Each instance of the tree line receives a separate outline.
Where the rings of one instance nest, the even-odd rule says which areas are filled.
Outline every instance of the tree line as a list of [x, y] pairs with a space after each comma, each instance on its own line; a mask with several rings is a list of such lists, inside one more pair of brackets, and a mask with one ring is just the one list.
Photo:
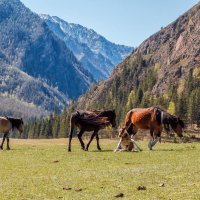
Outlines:
[[[181, 117], [186, 124], [197, 124], [200, 128], [200, 72], [198, 68], [191, 70], [186, 80], [183, 80], [182, 87], [182, 91], [178, 92], [180, 85], [169, 82], [167, 90], [165, 95], [157, 97], [153, 96], [152, 93], [153, 88], [157, 81], [158, 73], [160, 67], [157, 62], [154, 66], [145, 70], [142, 81], [139, 80], [139, 74], [141, 74], [141, 70], [145, 68], [147, 64], [139, 55], [136, 62], [134, 62], [132, 66], [128, 65], [124, 67], [123, 73], [119, 76], [115, 76], [114, 80], [110, 86], [110, 90], [106, 93], [102, 95], [103, 100], [93, 102], [90, 106], [90, 110], [115, 109], [117, 117], [117, 123], [118, 125], [122, 124], [126, 113], [131, 109], [135, 107], [149, 107], [155, 105], [159, 105], [166, 109], [170, 113]], [[23, 138], [52, 138], [67, 137], [70, 130], [70, 117], [73, 111], [77, 110], [77, 102], [73, 101], [67, 109], [66, 106], [60, 114], [54, 110], [47, 119], [34, 120], [26, 124]]]

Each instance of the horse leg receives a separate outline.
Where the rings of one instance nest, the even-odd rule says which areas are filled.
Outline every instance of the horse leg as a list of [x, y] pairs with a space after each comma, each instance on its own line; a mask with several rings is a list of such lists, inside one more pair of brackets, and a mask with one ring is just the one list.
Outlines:
[[95, 130], [92, 135], [85, 149], [85, 151], [88, 151], [88, 149], [90, 145], [90, 144], [95, 136], [96, 136], [97, 133], [98, 135], [98, 130]]
[[96, 134], [97, 147], [97, 148], [100, 152], [101, 150], [101, 148], [99, 144], [99, 136], [100, 135]]
[[7, 150], [10, 150], [9, 141], [9, 135], [8, 133], [6, 137], [7, 141]]
[[114, 151], [115, 152], [119, 151], [119, 150], [121, 146], [122, 139], [121, 137], [116, 148]]
[[156, 132], [153, 133], [156, 133], [156, 137], [154, 141], [152, 143], [152, 147], [159, 141], [161, 140], [161, 132], [160, 131]]
[[[156, 144], [159, 140], [159, 136], [158, 138], [157, 136], [155, 140], [151, 142], [151, 148]], [[153, 149], [150, 149], [150, 151], [151, 150]]]
[[81, 146], [83, 150], [85, 149], [85, 145], [82, 139], [82, 134], [83, 136], [84, 130], [82, 128], [78, 134], [78, 138], [80, 142]]
[[160, 141], [161, 136], [161, 132], [162, 130], [157, 131], [159, 130], [153, 132], [154, 136], [153, 134], [153, 140], [151, 142], [151, 149], [149, 150], [152, 150], [152, 147], [155, 146], [158, 141]]
[[152, 144], [154, 141], [154, 129], [152, 128], [150, 128], [150, 132], [151, 138], [148, 144], [149, 151], [150, 150], [152, 150], [152, 147], [156, 144], [152, 145]]
[[131, 140], [137, 148], [139, 151], [143, 151], [142, 150], [138, 145], [134, 139], [135, 138], [133, 138], [136, 133], [137, 133], [138, 129], [135, 125], [132, 124], [132, 131]]
[[138, 146], [138, 145], [132, 137], [131, 140], [140, 152], [141, 151], [143, 150]]
[[0, 144], [0, 149], [3, 150], [3, 145], [5, 141], [6, 137], [8, 133], [4, 133], [4, 134], [1, 145]]

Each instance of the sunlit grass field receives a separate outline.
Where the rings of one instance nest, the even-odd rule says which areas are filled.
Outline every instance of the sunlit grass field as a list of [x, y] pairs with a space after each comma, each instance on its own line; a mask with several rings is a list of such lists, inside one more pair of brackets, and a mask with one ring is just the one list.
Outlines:
[[[15, 199], [19, 200], [26, 199], [42, 200], [43, 199], [62, 199], [77, 200], [82, 199], [89, 200], [93, 200], [97, 199], [102, 200], [116, 199], [115, 195], [119, 193], [124, 193], [122, 199], [147, 200], [179, 200], [185, 200], [200, 199], [200, 143], [174, 144], [165, 143], [156, 145], [153, 151], [147, 150], [147, 142], [139, 142], [143, 149], [143, 152], [122, 152], [114, 153], [113, 150], [116, 146], [118, 140], [100, 140], [101, 145], [103, 150], [100, 152], [96, 151], [96, 144], [94, 140], [88, 152], [81, 151], [78, 141], [74, 139], [72, 145], [72, 152], [68, 153], [66, 150], [67, 139], [41, 140], [15, 140], [11, 139], [11, 146], [12, 150], [8, 151], [4, 150], [0, 152], [0, 199], [10, 200]], [[146, 190], [136, 190], [139, 185], [146, 187]], [[164, 187], [159, 186], [164, 183]], [[63, 190], [66, 189], [71, 188], [71, 190]]]

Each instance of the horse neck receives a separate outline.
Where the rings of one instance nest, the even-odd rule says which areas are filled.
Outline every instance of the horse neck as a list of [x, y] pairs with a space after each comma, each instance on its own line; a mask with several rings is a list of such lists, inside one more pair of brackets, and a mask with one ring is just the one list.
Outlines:
[[97, 115], [99, 116], [97, 117], [110, 117], [111, 115], [110, 116], [111, 111], [103, 111]]
[[177, 120], [177, 117], [166, 112], [164, 112], [163, 117], [163, 119], [164, 123], [170, 125], [172, 128], [173, 130], [176, 126], [176, 124], [175, 120]]
[[12, 128], [18, 128], [21, 120], [19, 119], [7, 117], [7, 118], [10, 122], [12, 124]]

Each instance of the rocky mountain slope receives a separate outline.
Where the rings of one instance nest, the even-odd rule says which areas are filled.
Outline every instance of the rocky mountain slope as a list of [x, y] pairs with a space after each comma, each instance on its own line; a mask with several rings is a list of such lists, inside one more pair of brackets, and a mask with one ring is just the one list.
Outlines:
[[49, 28], [43, 20], [36, 14], [32, 12], [27, 8], [18, 0], [0, 0], [0, 76], [1, 94], [4, 98], [15, 97], [19, 101], [26, 102], [27, 107], [31, 101], [35, 107], [42, 108], [44, 110], [49, 111], [56, 107], [62, 108], [65, 103], [70, 99], [75, 99], [80, 95], [86, 92], [94, 81], [94, 80], [91, 74], [83, 68], [71, 51], [66, 47], [65, 43], [56, 36]]
[[64, 40], [68, 48], [73, 52], [77, 59], [81, 62], [82, 66], [92, 74], [96, 81], [106, 79], [110, 75], [115, 65], [119, 64], [121, 61], [133, 51], [133, 48], [122, 45], [118, 45], [110, 42], [100, 35], [93, 30], [82, 26], [78, 24], [69, 23], [57, 17], [52, 17], [48, 15], [41, 15], [41, 18], [45, 20], [45, 21], [49, 27], [60, 39]]
[[[192, 91], [196, 91], [195, 96], [199, 98], [199, 94], [200, 85], [199, 81], [200, 75], [200, 2], [198, 4], [178, 18], [178, 19], [150, 37], [146, 40], [127, 58], [120, 64], [116, 68], [108, 80], [107, 80], [95, 87], [88, 93], [79, 99], [78, 108], [94, 108], [98, 109], [107, 108], [115, 108], [117, 111], [119, 116], [123, 116], [126, 111], [132, 107], [143, 107], [157, 104], [162, 105], [167, 108], [174, 104], [177, 110], [179, 105], [181, 109], [186, 109], [183, 105], [184, 101], [190, 102], [189, 97], [192, 93]], [[188, 86], [191, 82], [195, 82], [192, 86]], [[188, 94], [183, 93], [187, 89]], [[185, 99], [181, 99], [184, 95]]]
[[20, 112], [25, 117], [29, 118], [33, 116], [37, 117], [44, 116], [53, 108], [59, 109], [64, 107], [68, 103], [65, 95], [56, 89], [51, 87], [42, 80], [36, 79], [23, 72], [19, 69], [15, 67], [5, 66], [0, 68], [0, 109], [2, 114], [12, 114], [13, 111], [16, 115], [20, 116]]

